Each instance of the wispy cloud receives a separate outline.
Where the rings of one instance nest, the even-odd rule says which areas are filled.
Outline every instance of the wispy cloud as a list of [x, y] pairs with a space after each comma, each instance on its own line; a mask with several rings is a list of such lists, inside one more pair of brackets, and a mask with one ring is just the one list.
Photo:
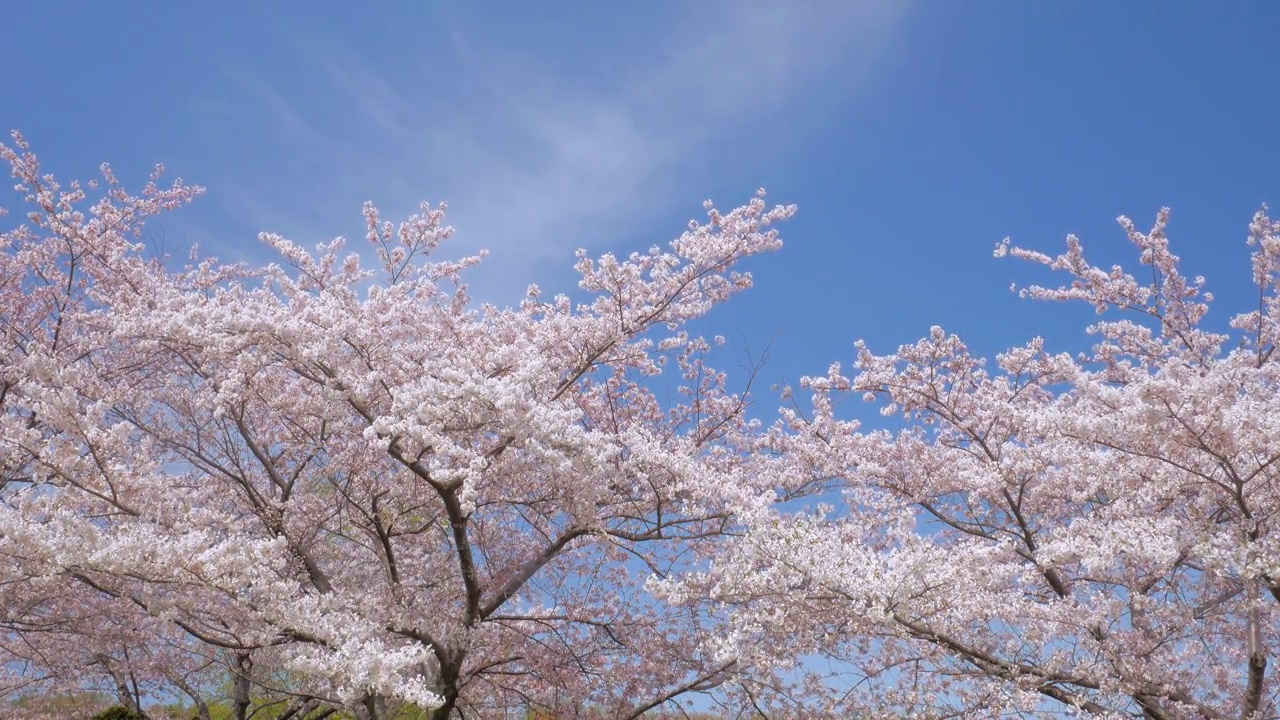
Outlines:
[[[242, 98], [268, 119], [274, 135], [298, 160], [295, 192], [275, 178], [269, 205], [252, 182], [230, 189], [223, 197], [252, 224], [309, 234], [350, 226], [360, 200], [371, 197], [389, 210], [403, 213], [423, 198], [447, 198], [460, 241], [469, 249], [488, 247], [495, 255], [490, 269], [505, 279], [531, 279], [530, 263], [565, 257], [577, 246], [601, 246], [658, 218], [669, 228], [673, 203], [691, 208], [742, 159], [734, 153], [751, 153], [757, 134], [786, 135], [776, 121], [795, 116], [797, 107], [831, 108], [823, 99], [854, 100], [874, 73], [906, 5], [898, 0], [817, 0], [801, 3], [727, 1], [692, 5], [643, 30], [657, 39], [606, 41], [573, 59], [579, 69], [564, 69], [565, 60], [492, 39], [481, 25], [456, 16], [447, 18], [443, 58], [407, 56], [393, 68], [380, 66], [353, 47], [302, 42], [299, 48], [316, 70], [304, 92], [282, 80], [239, 66], [227, 71]], [[565, 34], [589, 30], [565, 27]]]

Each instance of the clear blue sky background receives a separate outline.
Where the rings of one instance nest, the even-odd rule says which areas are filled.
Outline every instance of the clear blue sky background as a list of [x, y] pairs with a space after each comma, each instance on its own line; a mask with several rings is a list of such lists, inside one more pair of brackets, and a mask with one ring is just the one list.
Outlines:
[[812, 0], [708, 0], [688, 3], [190, 3], [132, 2], [58, 4], [8, 1], [0, 11], [0, 42], [8, 68], [0, 76], [0, 125], [23, 130], [53, 171], [83, 178], [106, 159], [135, 181], [155, 161], [211, 191], [196, 207], [162, 224], [173, 248], [190, 241], [225, 259], [265, 259], [254, 233], [273, 229], [308, 244], [340, 234], [361, 238], [360, 202], [368, 198], [401, 215], [423, 199], [448, 200], [459, 234], [455, 254], [487, 246], [494, 255], [475, 283], [480, 298], [510, 302], [533, 280], [549, 290], [570, 289], [573, 248], [628, 251], [673, 238], [708, 196], [728, 208], [764, 185], [774, 200], [799, 204], [782, 252], [752, 264], [759, 287], [703, 323], [702, 329], [759, 345], [778, 333], [769, 379], [822, 372], [832, 359], [848, 360], [858, 336], [882, 351], [919, 337], [932, 323], [960, 333], [984, 354], [1044, 333], [1059, 347], [1079, 347], [1088, 312], [1032, 305], [1009, 293], [1010, 282], [1043, 277], [990, 252], [1000, 238], [1056, 251], [1068, 231], [1080, 234], [1093, 255], [1109, 261], [1131, 258], [1113, 218], [1124, 212], [1146, 227], [1160, 205], [1172, 205], [1174, 245], [1219, 296], [1218, 317], [1250, 300], [1245, 233], [1252, 211], [1268, 199], [1280, 209], [1279, 3]]

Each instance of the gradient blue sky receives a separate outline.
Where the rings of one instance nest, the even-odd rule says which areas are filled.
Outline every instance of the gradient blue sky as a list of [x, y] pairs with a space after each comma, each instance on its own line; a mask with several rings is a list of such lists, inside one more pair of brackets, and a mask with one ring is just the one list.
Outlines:
[[9, 1], [0, 12], [0, 38], [9, 68], [0, 77], [0, 126], [22, 129], [55, 173], [85, 177], [104, 159], [135, 180], [155, 161], [211, 191], [196, 207], [162, 223], [173, 245], [194, 241], [223, 259], [265, 259], [256, 231], [275, 230], [307, 244], [341, 234], [361, 238], [360, 203], [369, 198], [399, 216], [423, 200], [449, 200], [460, 252], [486, 247], [494, 253], [475, 281], [481, 299], [513, 301], [531, 280], [550, 290], [569, 289], [574, 248], [627, 251], [670, 240], [708, 197], [729, 208], [763, 185], [773, 201], [798, 203], [801, 214], [784, 226], [785, 250], [752, 264], [759, 286], [700, 325], [755, 349], [778, 334], [768, 379], [822, 372], [832, 359], [848, 360], [858, 336], [886, 351], [940, 323], [986, 353], [1041, 333], [1075, 348], [1090, 312], [1032, 305], [1010, 294], [1009, 283], [1041, 277], [990, 253], [999, 238], [1056, 251], [1068, 231], [1080, 234], [1092, 255], [1109, 260], [1130, 258], [1114, 217], [1125, 212], [1146, 227], [1160, 205], [1172, 205], [1174, 246], [1219, 296], [1218, 315], [1249, 300], [1246, 223], [1265, 200], [1280, 206], [1278, 100], [1280, 3], [812, 0], [613, 3], [253, 3], [224, 1], [208, 3], [120, 2], [67, 5]]

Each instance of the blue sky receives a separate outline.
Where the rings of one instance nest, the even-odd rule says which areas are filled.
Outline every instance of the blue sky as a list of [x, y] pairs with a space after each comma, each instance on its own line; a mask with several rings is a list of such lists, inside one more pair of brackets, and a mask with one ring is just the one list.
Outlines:
[[474, 283], [480, 298], [510, 302], [532, 281], [551, 291], [570, 288], [573, 249], [630, 251], [671, 239], [708, 197], [729, 208], [763, 185], [773, 201], [798, 203], [801, 214], [784, 226], [784, 251], [752, 263], [759, 285], [698, 328], [758, 347], [778, 334], [768, 379], [822, 372], [832, 359], [849, 360], [856, 337], [886, 351], [940, 323], [986, 353], [1041, 333], [1075, 348], [1090, 312], [1031, 305], [1009, 293], [1009, 283], [1039, 277], [990, 253], [999, 238], [1057, 251], [1066, 232], [1078, 232], [1095, 258], [1129, 259], [1114, 217], [1124, 212], [1146, 227], [1160, 205], [1172, 205], [1174, 246], [1219, 296], [1219, 317], [1249, 298], [1245, 233], [1252, 212], [1265, 200], [1280, 207], [1276, 26], [1280, 26], [1280, 3], [813, 0], [638, 3], [372, 3], [84, 3], [54, 20], [45, 4], [9, 2], [0, 14], [0, 37], [10, 62], [0, 81], [0, 125], [23, 130], [51, 169], [64, 177], [88, 175], [104, 159], [135, 180], [155, 161], [211, 191], [195, 207], [159, 227], [176, 247], [191, 240], [224, 259], [265, 259], [255, 232], [275, 230], [307, 245], [340, 234], [361, 238], [360, 202], [370, 199], [397, 216], [424, 200], [449, 200], [460, 252], [486, 247], [494, 253]]

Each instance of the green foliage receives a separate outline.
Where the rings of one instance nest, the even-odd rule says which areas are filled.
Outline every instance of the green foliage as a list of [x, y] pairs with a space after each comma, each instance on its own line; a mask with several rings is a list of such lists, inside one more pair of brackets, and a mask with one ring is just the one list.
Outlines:
[[123, 706], [118, 705], [109, 708], [93, 716], [93, 720], [142, 720], [139, 716], [129, 709]]
[[[255, 700], [250, 707], [259, 708], [253, 714], [254, 720], [275, 720], [284, 710], [287, 704], [279, 703], [267, 708], [261, 708], [263, 701]], [[234, 709], [230, 703], [222, 702], [209, 702], [208, 707], [211, 720], [234, 720]], [[355, 720], [353, 716], [342, 712], [339, 712], [328, 716], [327, 720]], [[194, 710], [189, 710], [185, 712], [194, 718]], [[318, 713], [318, 712], [308, 716], [309, 718]]]

